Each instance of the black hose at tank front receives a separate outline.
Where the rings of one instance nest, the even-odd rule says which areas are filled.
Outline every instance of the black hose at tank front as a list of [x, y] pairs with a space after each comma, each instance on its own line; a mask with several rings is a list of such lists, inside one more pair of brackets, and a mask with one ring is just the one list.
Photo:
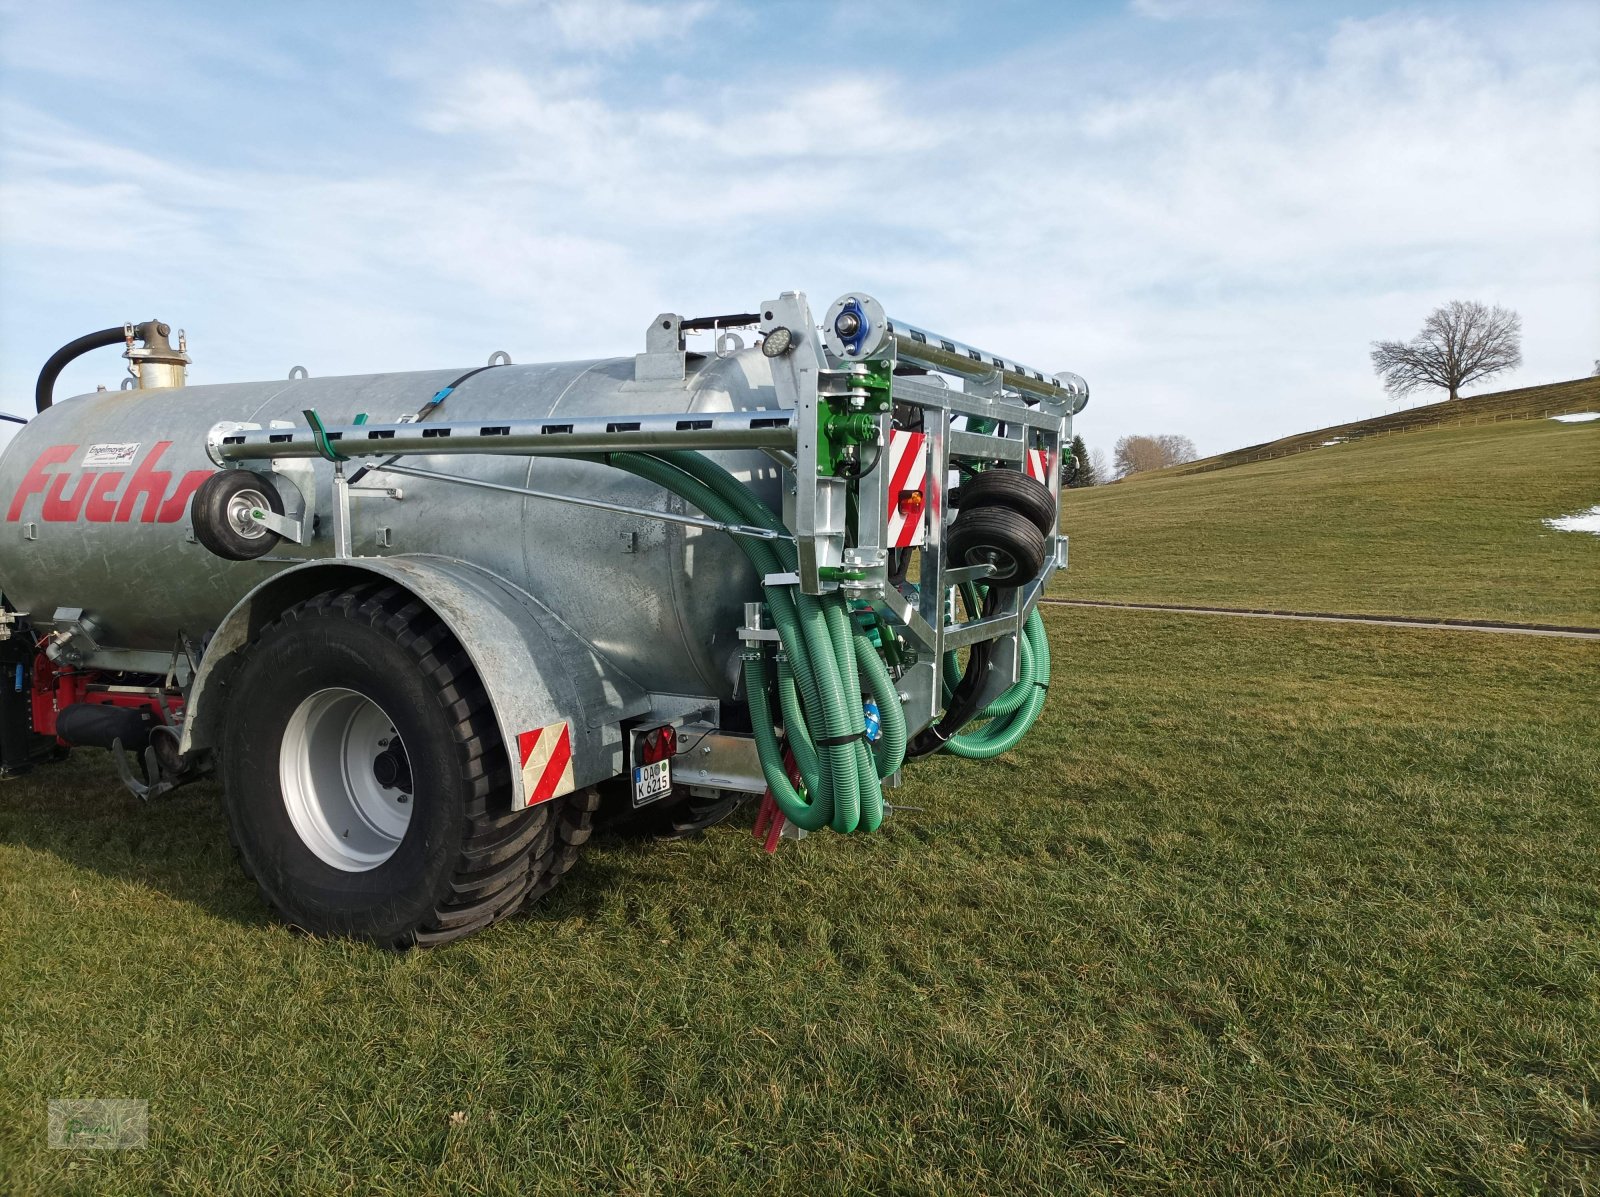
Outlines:
[[41, 370], [36, 386], [36, 410], [41, 413], [52, 405], [55, 382], [65, 366], [78, 357], [92, 350], [124, 343], [127, 336], [126, 325], [120, 325], [81, 336], [58, 349], [47, 361]]

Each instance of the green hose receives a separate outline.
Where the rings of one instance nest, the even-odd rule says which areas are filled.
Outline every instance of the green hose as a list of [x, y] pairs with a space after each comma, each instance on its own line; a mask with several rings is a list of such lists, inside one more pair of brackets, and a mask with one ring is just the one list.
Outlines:
[[[768, 678], [759, 653], [745, 654], [744, 677], [763, 775], [785, 817], [807, 830], [830, 825], [837, 831], [874, 830], [881, 825], [883, 805], [880, 768], [903, 761], [905, 732], [903, 711], [885, 668], [868, 644], [870, 660], [860, 654], [843, 595], [811, 596], [789, 586], [762, 582], [768, 609], [779, 632], [786, 660], [778, 672], [779, 705], [791, 707], [784, 721], [804, 784], [797, 788], [788, 776], [774, 725]], [[796, 571], [798, 560], [794, 545], [777, 516], [729, 473], [696, 452], [621, 453], [592, 458], [663, 486], [715, 519], [783, 531], [785, 539], [771, 541], [745, 536], [734, 537], [759, 576]], [[862, 674], [881, 707], [886, 742], [875, 757], [863, 738]]]
[[[778, 517], [734, 476], [696, 451], [674, 451], [659, 453], [617, 453], [585, 458], [619, 468], [663, 487], [714, 519], [781, 532], [781, 540], [734, 536], [761, 581], [767, 608], [782, 642], [770, 678], [762, 651], [747, 650], [743, 655], [744, 682], [763, 777], [785, 818], [807, 831], [829, 826], [842, 833], [881, 827], [884, 809], [881, 781], [902, 768], [909, 735], [899, 693], [877, 649], [859, 629], [842, 594], [808, 595], [791, 585], [766, 583], [766, 577], [798, 570], [796, 546]], [[952, 738], [947, 747], [958, 756], [983, 759], [1013, 748], [1039, 716], [1049, 680], [1051, 657], [1038, 611], [1031, 613], [1020, 641], [1019, 681], [978, 714], [987, 724]], [[862, 693], [868, 693], [880, 711], [881, 738], [869, 746], [863, 730]], [[796, 786], [787, 769], [774, 718], [774, 691], [788, 746], [802, 781]], [[946, 684], [953, 688], [961, 679], [956, 655], [948, 654], [943, 664]], [[976, 588], [968, 585], [962, 596], [974, 610], [980, 600]]]
[[[955, 755], [969, 759], [989, 759], [1012, 749], [1034, 725], [1043, 709], [1050, 679], [1051, 663], [1048, 640], [1040, 614], [1036, 608], [1025, 622], [1024, 635], [1019, 641], [1020, 656], [1018, 681], [981, 712], [979, 718], [989, 720], [981, 729], [963, 731], [950, 739], [945, 747]], [[945, 664], [947, 680], [955, 654], [947, 654]]]

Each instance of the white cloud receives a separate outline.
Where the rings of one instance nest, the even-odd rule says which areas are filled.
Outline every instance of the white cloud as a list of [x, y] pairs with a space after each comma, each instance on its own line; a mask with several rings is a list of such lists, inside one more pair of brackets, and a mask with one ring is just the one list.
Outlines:
[[1133, 14], [1149, 19], [1163, 21], [1230, 18], [1239, 16], [1259, 7], [1258, 3], [1251, 0], [1131, 0], [1128, 7]]
[[548, 6], [556, 27], [569, 45], [611, 49], [627, 48], [642, 42], [683, 35], [695, 24], [710, 14], [714, 6], [708, 2], [669, 5], [637, 3], [632, 0], [557, 0]]
[[[474, 362], [503, 347], [520, 360], [631, 352], [653, 312], [734, 310], [797, 285], [820, 307], [846, 288], [867, 288], [905, 317], [1043, 367], [1083, 372], [1096, 392], [1081, 429], [1094, 445], [1126, 432], [1182, 432], [1208, 451], [1366, 414], [1385, 405], [1365, 359], [1369, 340], [1410, 335], [1434, 303], [1472, 297], [1521, 309], [1527, 330], [1522, 384], [1586, 374], [1600, 321], [1600, 73], [1584, 50], [1584, 24], [1559, 15], [1486, 27], [1407, 15], [1346, 22], [1309, 41], [1133, 74], [1087, 62], [1069, 78], [1034, 70], [1028, 57], [983, 57], [967, 73], [861, 72], [849, 63], [773, 60], [736, 75], [678, 74], [679, 57], [644, 75], [549, 48], [623, 46], [603, 31], [626, 19], [640, 46], [706, 20], [705, 6], [572, 5], [587, 17], [511, 2], [396, 69], [412, 98], [404, 157], [355, 159], [339, 177], [289, 160], [222, 166], [152, 142], [137, 149], [17, 102], [0, 112], [5, 135], [0, 207], [0, 362], [9, 394], [25, 394], [25, 367], [83, 328], [153, 314], [188, 324], [200, 379], [273, 376], [302, 361], [318, 373]], [[73, 322], [43, 345], [21, 340], [40, 306], [70, 309]], [[1057, 45], [1037, 50], [1043, 61], [1072, 59]], [[288, 319], [293, 336], [261, 335]]]
[[682, 38], [718, 8], [714, 0], [683, 0], [649, 3], [639, 0], [489, 0], [497, 9], [528, 10], [563, 48], [621, 53], [646, 43]]

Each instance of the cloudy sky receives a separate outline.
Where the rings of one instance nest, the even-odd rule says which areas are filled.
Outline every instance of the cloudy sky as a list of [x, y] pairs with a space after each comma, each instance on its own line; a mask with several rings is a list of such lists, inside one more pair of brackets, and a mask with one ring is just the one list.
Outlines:
[[[156, 316], [188, 329], [196, 382], [282, 377], [295, 364], [317, 375], [478, 364], [499, 348], [521, 361], [634, 353], [652, 314], [741, 311], [784, 288], [806, 290], [818, 310], [848, 288], [876, 294], [892, 314], [1037, 365], [1085, 374], [1095, 395], [1079, 426], [1093, 447], [1130, 432], [1183, 432], [1208, 452], [1373, 413], [1388, 406], [1366, 360], [1372, 339], [1410, 337], [1433, 305], [1457, 297], [1508, 305], [1525, 317], [1524, 367], [1488, 390], [1587, 375], [1600, 355], [1600, 4], [1291, 4], [1247, 0], [754, 2], [726, 0], [469, 0], [426, 3], [125, 4], [0, 0], [0, 408], [26, 414], [38, 365], [60, 344], [89, 329]], [[122, 362], [106, 350], [63, 377], [62, 394], [118, 383]]]

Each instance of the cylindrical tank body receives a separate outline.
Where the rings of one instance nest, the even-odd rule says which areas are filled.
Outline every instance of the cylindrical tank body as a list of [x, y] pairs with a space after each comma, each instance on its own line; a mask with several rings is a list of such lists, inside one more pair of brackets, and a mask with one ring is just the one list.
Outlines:
[[[188, 494], [216, 468], [205, 456], [205, 435], [220, 420], [306, 423], [302, 410], [314, 407], [328, 425], [349, 424], [362, 412], [374, 425], [414, 416], [434, 394], [466, 371], [452, 370], [94, 393], [59, 402], [29, 423], [0, 456], [0, 594], [47, 630], [57, 608], [82, 608], [101, 647], [170, 652], [182, 633], [198, 644], [246, 592], [287, 564], [281, 561], [229, 562], [214, 556], [190, 537]], [[403, 498], [366, 494], [352, 499], [352, 551], [358, 555], [436, 554], [470, 561], [517, 584], [644, 687], [661, 692], [726, 696], [733, 682], [743, 601], [759, 597], [756, 580], [738, 547], [720, 532], [578, 506], [426, 480], [371, 473], [360, 487], [397, 487]], [[635, 382], [633, 358], [497, 367], [472, 374], [430, 418], [456, 421], [775, 409], [770, 363], [755, 349], [721, 358], [690, 355], [684, 383]], [[682, 501], [615, 468], [556, 457], [479, 456], [407, 457], [406, 464], [493, 482], [665, 511], [685, 512]], [[762, 453], [743, 452], [712, 455], [779, 510], [779, 468]], [[274, 558], [328, 557], [332, 465], [315, 462], [320, 533], [307, 547], [282, 543]]]

